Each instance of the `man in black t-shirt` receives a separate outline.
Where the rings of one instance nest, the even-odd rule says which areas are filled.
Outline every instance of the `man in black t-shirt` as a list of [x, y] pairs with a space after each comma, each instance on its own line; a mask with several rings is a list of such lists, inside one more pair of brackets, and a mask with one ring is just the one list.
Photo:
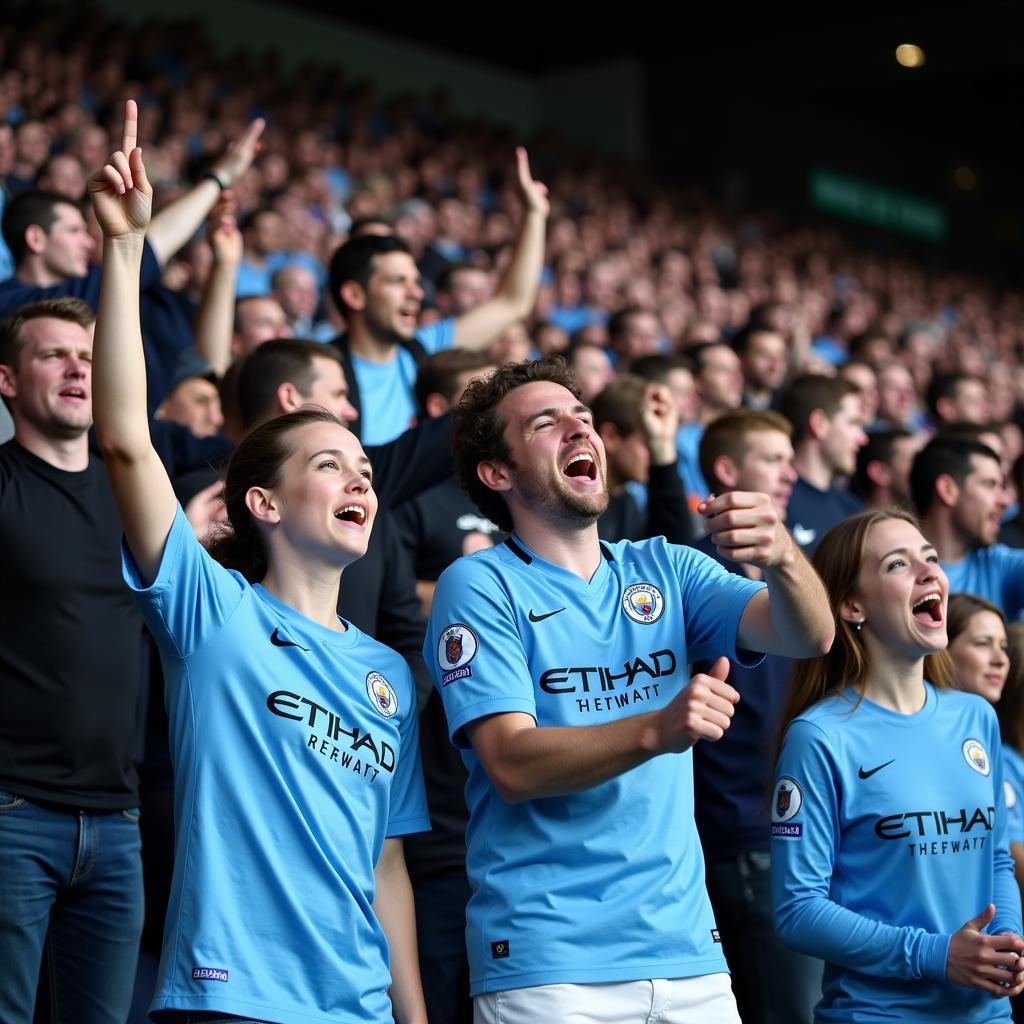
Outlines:
[[45, 941], [49, 979], [41, 989], [80, 1024], [125, 1019], [130, 1003], [143, 910], [135, 753], [141, 654], [141, 620], [120, 575], [120, 521], [102, 464], [89, 454], [87, 433], [91, 423], [91, 309], [80, 299], [60, 298], [24, 307], [0, 325], [0, 392], [15, 421], [15, 439], [0, 447], [0, 706], [0, 979], [0, 1019], [7, 1024], [31, 1022]]

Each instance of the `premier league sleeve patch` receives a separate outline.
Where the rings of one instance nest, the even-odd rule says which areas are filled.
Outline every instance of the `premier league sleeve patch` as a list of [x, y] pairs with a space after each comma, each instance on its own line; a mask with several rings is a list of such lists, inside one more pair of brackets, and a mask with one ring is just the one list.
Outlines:
[[458, 623], [447, 626], [442, 630], [438, 645], [437, 658], [441, 673], [441, 685], [446, 686], [458, 679], [473, 676], [470, 664], [478, 651], [478, 640], [473, 630], [465, 624]]
[[772, 799], [772, 820], [771, 833], [774, 838], [801, 838], [804, 825], [790, 821], [800, 812], [803, 801], [802, 791], [798, 783], [792, 777], [782, 776], [777, 782]]

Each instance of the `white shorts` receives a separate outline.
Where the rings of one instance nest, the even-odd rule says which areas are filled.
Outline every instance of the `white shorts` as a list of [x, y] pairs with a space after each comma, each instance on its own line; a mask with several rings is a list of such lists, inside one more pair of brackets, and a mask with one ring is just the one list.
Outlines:
[[659, 979], [597, 984], [557, 984], [509, 990], [477, 996], [474, 1000], [474, 1024], [741, 1024], [727, 972], [676, 979]]

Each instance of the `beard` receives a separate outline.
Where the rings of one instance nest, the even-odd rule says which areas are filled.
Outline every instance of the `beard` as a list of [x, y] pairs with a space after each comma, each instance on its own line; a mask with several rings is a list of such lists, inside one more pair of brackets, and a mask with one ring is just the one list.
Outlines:
[[572, 490], [559, 473], [552, 481], [532, 472], [519, 470], [516, 466], [510, 467], [516, 470], [515, 482], [525, 502], [536, 509], [542, 509], [552, 518], [571, 528], [582, 529], [588, 527], [598, 520], [607, 509], [610, 501], [604, 469], [598, 464], [598, 472], [602, 487], [594, 493], [580, 494]]

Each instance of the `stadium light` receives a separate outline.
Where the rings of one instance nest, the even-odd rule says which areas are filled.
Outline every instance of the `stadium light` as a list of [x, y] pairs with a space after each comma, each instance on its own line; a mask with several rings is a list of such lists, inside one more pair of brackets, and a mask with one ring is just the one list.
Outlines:
[[902, 66], [908, 68], [917, 68], [923, 66], [925, 62], [925, 55], [923, 50], [915, 44], [907, 43], [899, 45], [896, 49], [895, 54], [897, 62]]

